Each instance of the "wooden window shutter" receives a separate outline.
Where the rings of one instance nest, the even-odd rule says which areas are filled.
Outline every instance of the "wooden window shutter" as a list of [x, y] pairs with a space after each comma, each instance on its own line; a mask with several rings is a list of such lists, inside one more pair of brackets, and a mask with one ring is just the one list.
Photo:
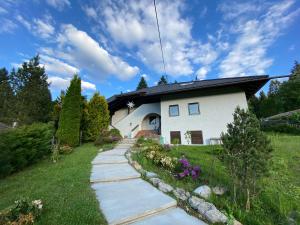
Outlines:
[[177, 139], [179, 142], [178, 144], [181, 144], [181, 136], [180, 131], [171, 131], [170, 134], [171, 143], [173, 144], [175, 142], [173, 141]]
[[194, 144], [203, 144], [203, 138], [202, 131], [191, 131], [191, 143]]

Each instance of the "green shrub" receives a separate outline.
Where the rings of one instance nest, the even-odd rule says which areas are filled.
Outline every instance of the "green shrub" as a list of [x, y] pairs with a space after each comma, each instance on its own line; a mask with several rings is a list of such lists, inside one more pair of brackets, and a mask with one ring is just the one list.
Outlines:
[[59, 124], [57, 132], [57, 136], [61, 144], [65, 144], [73, 147], [79, 145], [80, 135], [81, 108], [81, 80], [76, 74], [71, 81], [70, 85], [68, 88], [62, 104], [62, 108], [60, 113]]
[[53, 129], [52, 125], [48, 124], [40, 124], [34, 124], [10, 130], [4, 133], [0, 133], [0, 177], [6, 176], [16, 171], [18, 171], [29, 165], [33, 164], [45, 156], [51, 154], [51, 140], [53, 133]]
[[105, 130], [101, 131], [100, 135], [98, 137], [94, 143], [97, 146], [101, 145], [106, 144], [114, 143], [119, 141], [123, 138], [122, 137], [119, 130], [117, 129], [112, 129], [110, 130]]
[[73, 148], [67, 145], [61, 145], [63, 146], [59, 146], [59, 153], [62, 154], [68, 154], [72, 152], [73, 150]]

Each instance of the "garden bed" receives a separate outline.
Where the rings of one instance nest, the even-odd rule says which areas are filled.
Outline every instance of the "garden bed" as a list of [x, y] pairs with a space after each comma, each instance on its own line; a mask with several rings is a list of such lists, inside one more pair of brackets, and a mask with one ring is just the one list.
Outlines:
[[166, 156], [180, 158], [184, 155], [192, 165], [200, 165], [201, 171], [199, 179], [194, 180], [190, 177], [183, 179], [178, 179], [171, 173], [147, 158], [144, 152], [139, 152], [133, 155], [133, 159], [138, 161], [145, 170], [156, 172], [163, 181], [175, 187], [179, 187], [191, 192], [200, 185], [207, 184], [212, 187], [218, 185], [228, 187], [229, 192], [222, 196], [212, 196], [209, 200], [215, 204], [218, 208], [227, 212], [227, 215], [232, 215], [244, 224], [288, 224], [289, 217], [299, 222], [300, 183], [299, 185], [300, 175], [300, 167], [299, 163], [300, 155], [300, 136], [279, 135], [269, 135], [274, 148], [273, 157], [273, 164], [268, 178], [261, 180], [261, 189], [259, 194], [253, 202], [253, 209], [248, 213], [244, 210], [244, 206], [240, 204], [235, 205], [232, 201], [231, 184], [231, 180], [222, 162], [218, 156], [219, 146], [182, 146], [174, 147], [169, 151], [165, 151]]

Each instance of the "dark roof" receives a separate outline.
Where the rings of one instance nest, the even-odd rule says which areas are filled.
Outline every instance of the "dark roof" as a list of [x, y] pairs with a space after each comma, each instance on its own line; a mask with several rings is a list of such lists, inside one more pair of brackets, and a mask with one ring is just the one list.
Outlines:
[[258, 76], [252, 76], [238, 77], [215, 79], [186, 82], [168, 84], [164, 85], [160, 85], [142, 89], [126, 93], [115, 95], [107, 99], [110, 108], [113, 112], [116, 107], [120, 107], [121, 103], [124, 104], [124, 102], [129, 100], [133, 98], [144, 98], [142, 99], [148, 98], [159, 97], [163, 95], [168, 95], [178, 93], [197, 91], [202, 90], [226, 88], [238, 88], [243, 91], [245, 91], [247, 98], [254, 94], [271, 79], [268, 75], [262, 75]]

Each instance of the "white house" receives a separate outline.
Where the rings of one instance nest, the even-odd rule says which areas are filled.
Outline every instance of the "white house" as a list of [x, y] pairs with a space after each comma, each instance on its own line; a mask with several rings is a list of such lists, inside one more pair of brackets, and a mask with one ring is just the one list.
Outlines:
[[142, 136], [160, 137], [161, 142], [168, 144], [175, 141], [184, 144], [210, 144], [218, 141], [221, 133], [226, 131], [226, 125], [232, 122], [234, 109], [238, 106], [242, 108], [247, 108], [247, 99], [258, 91], [264, 84], [270, 80], [269, 76], [250, 76], [246, 77], [241, 77], [217, 79], [197, 81], [178, 83], [156, 86], [113, 96], [108, 99], [109, 108], [111, 115], [111, 126], [120, 130], [121, 134], [125, 137], [132, 138]]

